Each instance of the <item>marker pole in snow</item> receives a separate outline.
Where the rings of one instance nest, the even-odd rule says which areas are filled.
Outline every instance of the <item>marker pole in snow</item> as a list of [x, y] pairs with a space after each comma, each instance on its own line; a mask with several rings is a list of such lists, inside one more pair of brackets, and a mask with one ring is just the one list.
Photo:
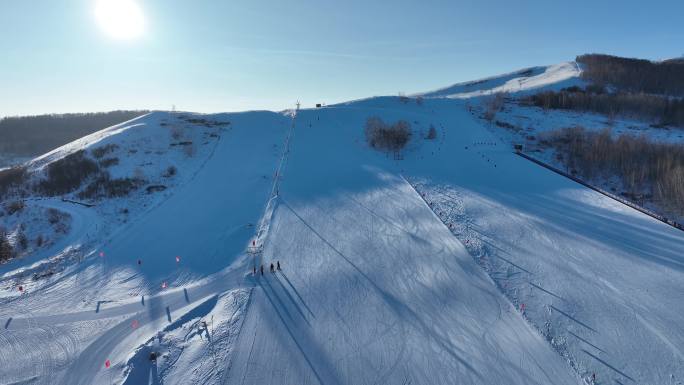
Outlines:
[[256, 242], [253, 238], [252, 243], [253, 261], [253, 270], [255, 277], [256, 275], [257, 260], [256, 249]]
[[110, 369], [111, 364], [109, 359], [106, 359], [105, 363], [105, 367], [109, 372], [110, 381], [109, 382], [111, 385], [113, 382], [113, 380], [112, 371], [108, 369]]

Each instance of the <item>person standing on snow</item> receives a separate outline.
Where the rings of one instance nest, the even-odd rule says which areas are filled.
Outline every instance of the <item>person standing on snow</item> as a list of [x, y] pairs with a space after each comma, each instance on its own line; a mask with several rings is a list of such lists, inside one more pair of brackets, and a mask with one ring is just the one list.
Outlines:
[[264, 273], [264, 269], [262, 264], [260, 267], [261, 274], [263, 277]]
[[281, 268], [279, 260], [277, 262], [277, 270], [281, 270]]
[[273, 274], [274, 270], [274, 265], [272, 262], [270, 265], [270, 270]]

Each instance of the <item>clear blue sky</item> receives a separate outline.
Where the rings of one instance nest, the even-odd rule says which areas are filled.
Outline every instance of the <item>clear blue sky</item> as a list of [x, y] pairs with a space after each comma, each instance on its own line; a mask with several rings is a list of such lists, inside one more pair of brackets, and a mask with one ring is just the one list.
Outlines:
[[57, 112], [78, 112], [120, 109], [170, 109], [173, 104], [182, 110], [204, 112], [290, 108], [298, 98], [304, 103], [337, 102], [367, 96], [419, 92], [534, 65], [550, 64], [573, 59], [578, 54], [594, 52], [655, 59], [684, 55], [684, 1], [617, 1], [493, 0], [489, 1], [347, 0], [137, 0], [144, 14], [144, 31], [138, 39], [117, 40], [106, 34], [94, 17], [96, 0], [0, 0], [0, 116]]

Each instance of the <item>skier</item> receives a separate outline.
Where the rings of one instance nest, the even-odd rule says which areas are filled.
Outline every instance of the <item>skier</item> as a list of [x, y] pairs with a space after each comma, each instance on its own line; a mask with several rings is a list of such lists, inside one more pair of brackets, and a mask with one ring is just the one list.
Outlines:
[[262, 264], [260, 268], [261, 273], [262, 277], [264, 273], [264, 269]]
[[274, 265], [272, 262], [270, 265], [270, 270], [273, 274], [274, 270]]
[[277, 270], [279, 270], [280, 272], [281, 268], [280, 263], [278, 259], [277, 264]]
[[137, 260], [138, 265], [142, 265], [140, 264], [142, 263], [140, 259]]
[[256, 276], [256, 267], [254, 264], [253, 269], [253, 275]]

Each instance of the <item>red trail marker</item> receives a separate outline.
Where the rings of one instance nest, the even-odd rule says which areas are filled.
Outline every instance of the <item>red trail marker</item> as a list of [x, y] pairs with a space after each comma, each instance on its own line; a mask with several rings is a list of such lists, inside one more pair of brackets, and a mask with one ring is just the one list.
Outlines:
[[110, 368], [111, 364], [110, 365], [110, 361], [108, 358], [105, 362], [105, 366], [108, 370]]

